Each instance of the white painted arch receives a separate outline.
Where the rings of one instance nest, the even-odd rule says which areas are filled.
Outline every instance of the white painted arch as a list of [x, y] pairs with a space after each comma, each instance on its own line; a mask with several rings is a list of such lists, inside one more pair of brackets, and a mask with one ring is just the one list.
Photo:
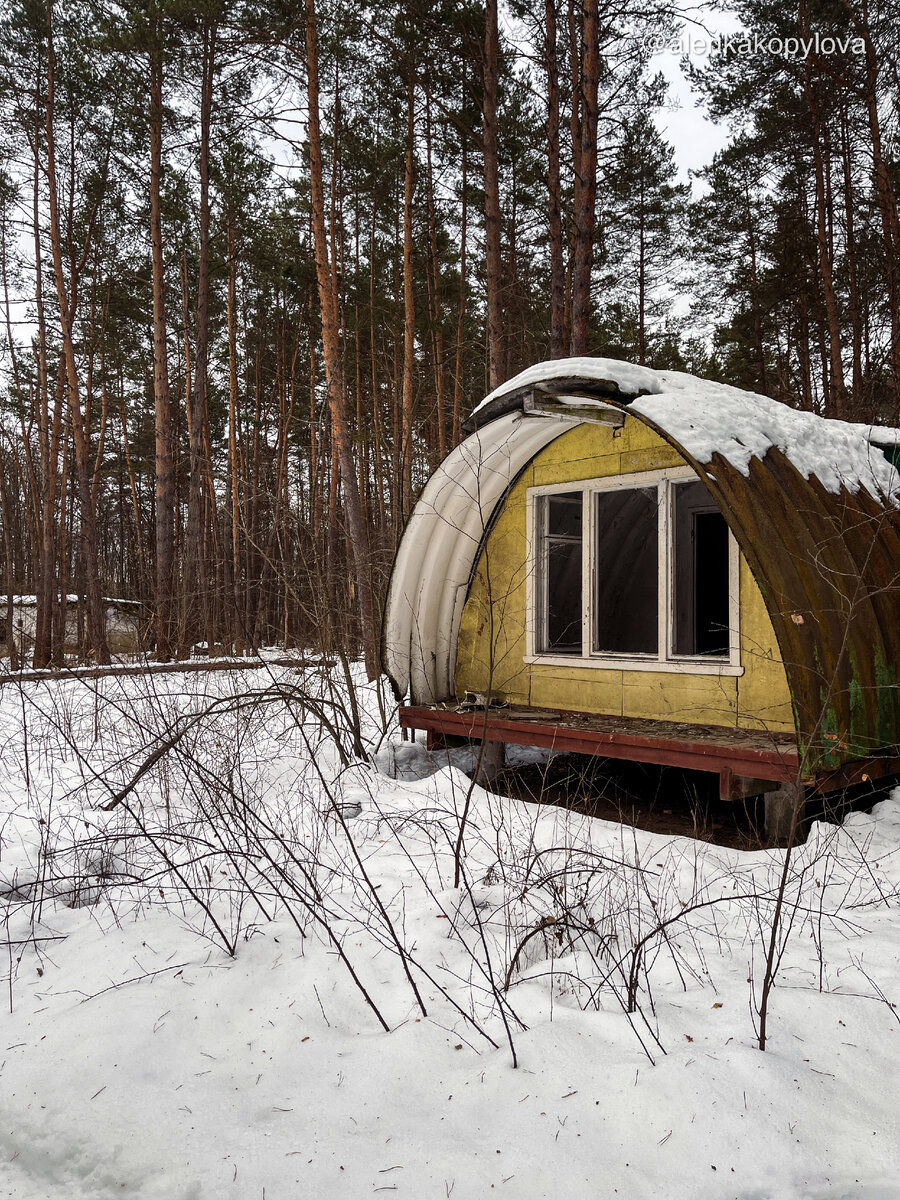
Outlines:
[[399, 696], [409, 692], [414, 703], [434, 703], [452, 696], [459, 625], [470, 579], [485, 532], [511, 483], [538, 452], [558, 437], [581, 423], [577, 418], [528, 418], [519, 413], [507, 413], [476, 431], [454, 449], [430, 478], [418, 501], [403, 536], [393, 568], [383, 630], [383, 665]]

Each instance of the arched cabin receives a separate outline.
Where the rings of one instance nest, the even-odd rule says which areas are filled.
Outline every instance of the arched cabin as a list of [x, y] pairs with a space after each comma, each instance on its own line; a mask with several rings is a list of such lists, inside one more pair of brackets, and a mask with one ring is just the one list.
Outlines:
[[782, 834], [800, 797], [811, 787], [824, 791], [899, 771], [900, 561], [900, 431], [829, 420], [732, 387], [610, 360], [583, 358], [548, 362], [526, 370], [488, 396], [472, 415], [468, 435], [430, 478], [410, 518], [395, 561], [384, 625], [384, 665], [400, 699], [402, 725], [427, 731], [432, 747], [455, 737], [482, 738], [495, 749], [514, 743], [718, 772], [723, 799], [767, 793], [767, 826]]

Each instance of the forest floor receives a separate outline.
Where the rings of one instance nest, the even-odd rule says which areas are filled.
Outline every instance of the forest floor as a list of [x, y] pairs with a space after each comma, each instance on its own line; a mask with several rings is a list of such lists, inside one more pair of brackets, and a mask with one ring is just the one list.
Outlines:
[[[478, 1200], [491, 1194], [554, 1199], [900, 1200], [900, 920], [900, 792], [837, 826], [817, 823], [792, 859], [765, 1054], [757, 1048], [760, 986], [784, 849], [740, 850], [482, 791], [464, 775], [467, 751], [432, 756], [385, 724], [376, 688], [322, 669], [268, 665], [265, 670], [35, 681], [0, 688], [0, 892], [6, 967], [0, 1070], [0, 1195], [28, 1200], [106, 1200], [114, 1196], [167, 1200], [337, 1200], [387, 1194], [419, 1200]], [[351, 757], [354, 738], [369, 760]]]

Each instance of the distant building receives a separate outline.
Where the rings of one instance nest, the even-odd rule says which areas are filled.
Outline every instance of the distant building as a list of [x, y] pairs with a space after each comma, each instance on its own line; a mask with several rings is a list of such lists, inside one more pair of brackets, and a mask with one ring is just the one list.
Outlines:
[[[110, 598], [103, 599], [108, 646], [112, 654], [134, 654], [140, 650], [140, 634], [144, 607], [140, 601]], [[28, 656], [34, 644], [37, 616], [37, 598], [33, 595], [14, 595], [13, 627], [20, 656], [24, 659]], [[68, 594], [66, 608], [66, 629], [64, 653], [75, 654], [79, 652], [78, 635], [78, 596]], [[0, 642], [5, 643], [7, 636], [4, 599], [0, 595]]]

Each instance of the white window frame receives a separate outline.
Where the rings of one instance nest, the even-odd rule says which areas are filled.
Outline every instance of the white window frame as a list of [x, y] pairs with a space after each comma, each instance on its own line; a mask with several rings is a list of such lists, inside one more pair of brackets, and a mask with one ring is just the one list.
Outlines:
[[[673, 484], [699, 478], [690, 466], [603, 478], [535, 486], [526, 491], [527, 562], [526, 567], [526, 663], [621, 670], [718, 676], [738, 676], [744, 673], [740, 660], [740, 555], [737, 543], [729, 528], [729, 654], [716, 657], [674, 654], [674, 545]], [[658, 653], [643, 655], [593, 651], [592, 600], [596, 553], [596, 506], [592, 497], [606, 491], [656, 487], [661, 498], [658, 504]], [[538, 590], [544, 588], [547, 567], [537, 559], [546, 549], [540, 527], [540, 499], [545, 496], [581, 492], [583, 508], [582, 571], [582, 655], [538, 652], [538, 631], [542, 626], [544, 601]]]

